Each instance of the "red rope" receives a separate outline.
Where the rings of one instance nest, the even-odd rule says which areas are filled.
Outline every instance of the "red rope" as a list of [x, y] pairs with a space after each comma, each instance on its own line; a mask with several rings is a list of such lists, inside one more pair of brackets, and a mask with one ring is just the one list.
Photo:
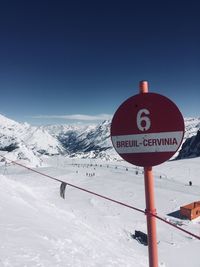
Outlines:
[[[120, 201], [115, 200], [106, 196], [102, 195], [86, 189], [75, 185], [61, 180], [54, 177], [41, 172], [33, 169], [24, 165], [11, 160], [6, 158], [6, 157], [0, 155], [0, 157], [4, 158], [4, 159], [9, 161], [14, 164], [29, 170], [36, 173], [40, 175], [51, 179], [62, 183], [63, 182], [67, 184], [67, 185], [77, 189], [88, 193], [94, 195], [112, 202], [126, 207], [131, 209], [135, 210], [144, 214], [147, 214], [148, 212], [143, 210], [127, 204]], [[167, 224], [191, 236], [200, 240], [200, 236], [198, 236], [172, 223], [161, 217], [156, 214], [152, 214], [151, 212], [151, 216], [153, 216]]]
[[194, 234], [193, 233], [186, 230], [180, 227], [175, 224], [168, 221], [161, 217], [157, 215], [152, 214], [152, 216], [153, 216], [167, 224], [168, 224], [181, 231], [194, 237], [195, 238], [199, 239], [200, 241], [200, 236], [198, 236]]

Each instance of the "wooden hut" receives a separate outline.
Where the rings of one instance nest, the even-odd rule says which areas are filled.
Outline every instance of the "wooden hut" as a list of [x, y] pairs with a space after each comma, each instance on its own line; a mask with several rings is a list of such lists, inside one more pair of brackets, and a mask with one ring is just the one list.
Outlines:
[[198, 202], [194, 202], [181, 207], [180, 208], [180, 213], [181, 217], [185, 217], [189, 219], [190, 220], [192, 220], [200, 216], [200, 201], [196, 201]]

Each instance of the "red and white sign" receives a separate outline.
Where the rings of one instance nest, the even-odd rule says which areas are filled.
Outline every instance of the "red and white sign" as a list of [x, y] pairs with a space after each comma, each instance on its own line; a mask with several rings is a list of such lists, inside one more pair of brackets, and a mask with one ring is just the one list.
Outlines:
[[184, 121], [182, 115], [176, 105], [169, 99], [161, 95], [154, 93], [142, 93], [131, 97], [124, 102], [118, 109], [114, 115], [111, 126], [111, 137], [114, 148], [123, 159], [137, 166], [155, 166], [171, 158], [178, 149], [182, 142], [184, 134]]

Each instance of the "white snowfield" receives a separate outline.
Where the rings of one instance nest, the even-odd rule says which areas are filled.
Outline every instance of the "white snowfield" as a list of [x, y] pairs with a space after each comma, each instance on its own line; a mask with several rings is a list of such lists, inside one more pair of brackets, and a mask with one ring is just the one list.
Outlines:
[[[60, 198], [60, 183], [13, 164], [1, 162], [0, 167], [0, 248], [0, 267], [137, 267], [148, 267], [148, 248], [131, 237], [135, 230], [146, 232], [146, 219], [144, 214], [138, 212], [92, 195], [69, 186], [66, 187], [65, 199]], [[123, 162], [110, 162], [87, 159], [68, 159], [62, 156], [55, 156], [51, 158], [45, 157], [43, 159], [46, 167], [41, 167], [36, 170], [73, 184], [128, 204], [144, 210], [145, 206], [144, 186], [142, 169]], [[154, 168], [155, 188], [155, 199], [158, 214], [172, 222], [195, 234], [200, 236], [200, 218], [193, 221], [184, 220], [167, 215], [179, 210], [180, 206], [191, 202], [200, 200], [200, 158], [167, 162]], [[159, 267], [200, 267], [199, 257], [200, 241], [160, 221], [157, 221], [157, 231], [159, 262]], [[194, 185], [187, 186], [190, 179]]]

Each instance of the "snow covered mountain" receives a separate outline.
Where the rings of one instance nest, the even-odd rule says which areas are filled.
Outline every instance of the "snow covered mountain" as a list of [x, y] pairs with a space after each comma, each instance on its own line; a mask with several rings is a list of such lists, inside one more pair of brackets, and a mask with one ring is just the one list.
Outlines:
[[186, 140], [188, 138], [193, 136], [197, 134], [197, 133], [200, 128], [200, 117], [198, 118], [185, 118], [185, 134], [184, 139]]
[[9, 119], [1, 115], [0, 116], [0, 151], [4, 151], [4, 154], [9, 152], [9, 158], [13, 160], [17, 160], [17, 159], [29, 161], [31, 163], [36, 166], [41, 164], [41, 160], [40, 156], [44, 154], [45, 155], [57, 155], [65, 152], [62, 146], [59, 141], [42, 128], [40, 127], [33, 127], [26, 123], [22, 124]]
[[[71, 126], [67, 125], [60, 125], [40, 126], [38, 127], [32, 126], [26, 123], [19, 123], [0, 115], [0, 150], [4, 154], [9, 153], [9, 158], [16, 160], [18, 159], [27, 161], [34, 166], [41, 165], [42, 161], [42, 156], [46, 155], [49, 156], [59, 155], [61, 154], [69, 157], [84, 158], [100, 158], [104, 160], [114, 160], [120, 158], [113, 148], [110, 137], [110, 121], [105, 121], [97, 125], [84, 126], [82, 125]], [[200, 119], [186, 118], [185, 121], [186, 131], [181, 151], [177, 158], [200, 156], [199, 133], [197, 133], [200, 128]]]
[[83, 126], [83, 125], [72, 126], [64, 125], [40, 126], [38, 127], [32, 126], [26, 123], [22, 124], [9, 119], [1, 115], [0, 116], [0, 151], [3, 151], [3, 154], [9, 153], [9, 158], [13, 160], [25, 160], [36, 166], [42, 164], [42, 155], [52, 156], [62, 154], [72, 157], [87, 158], [102, 158], [107, 160], [117, 158], [119, 158], [112, 147], [110, 136], [110, 122], [106, 121], [98, 125]]
[[184, 141], [177, 157], [175, 158], [178, 159], [182, 159], [186, 158], [199, 157], [200, 155], [200, 118], [196, 119], [192, 118], [187, 118], [189, 119], [185, 119], [185, 126], [186, 130], [185, 134]]
[[[55, 136], [62, 144], [65, 148], [67, 153], [70, 157], [74, 157], [89, 158], [87, 157], [95, 158], [114, 159], [119, 159], [119, 157], [114, 150], [110, 138], [110, 121], [105, 121], [98, 125], [89, 126], [80, 128], [76, 127], [74, 128], [71, 126], [52, 126], [44, 127], [47, 131]], [[183, 143], [185, 147], [185, 142], [190, 145], [187, 141], [191, 138], [195, 138], [197, 133], [200, 128], [200, 118], [185, 118], [185, 133]], [[200, 144], [196, 151], [193, 155], [200, 156]], [[194, 148], [192, 146], [190, 149], [190, 153], [191, 155]], [[175, 156], [179, 156], [179, 152], [177, 152]], [[189, 153], [186, 157], [190, 157]]]
[[195, 157], [199, 157], [200, 155], [200, 130], [199, 130], [196, 135], [193, 136], [187, 139], [182, 146], [182, 147], [177, 158], [178, 159], [190, 158]]
[[73, 128], [72, 126], [62, 126], [58, 127], [52, 126], [44, 127], [48, 132], [52, 134], [58, 139], [65, 149], [67, 154], [71, 157], [92, 158], [99, 158], [110, 159], [110, 157], [117, 157], [116, 153], [115, 153], [111, 143], [110, 136], [110, 127], [111, 121], [105, 121], [98, 125], [77, 127]]

